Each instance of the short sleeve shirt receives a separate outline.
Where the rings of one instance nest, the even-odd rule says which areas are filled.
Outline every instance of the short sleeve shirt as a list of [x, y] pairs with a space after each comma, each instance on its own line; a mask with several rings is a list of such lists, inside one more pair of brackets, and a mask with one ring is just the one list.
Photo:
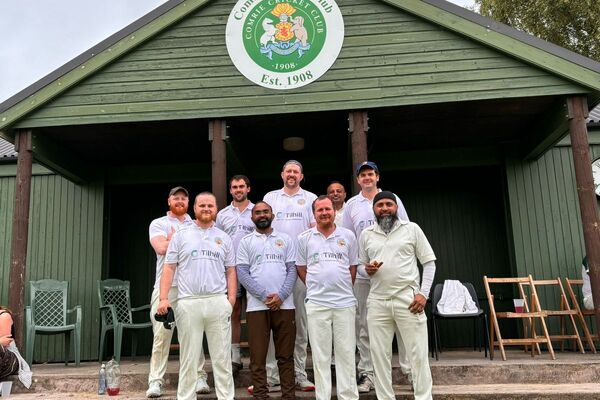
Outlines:
[[[373, 201], [363, 196], [362, 192], [360, 192], [351, 198], [347, 203], [344, 209], [342, 226], [352, 231], [358, 239], [359, 238], [363, 230], [371, 225], [375, 224], [376, 220], [373, 210]], [[398, 208], [397, 214], [398, 218], [405, 221], [409, 221], [408, 216], [404, 207], [397, 195], [396, 197]], [[357, 274], [357, 279], [368, 279], [361, 276]]]
[[408, 286], [420, 292], [420, 275], [417, 263], [417, 259], [423, 264], [436, 260], [434, 252], [420, 227], [415, 223], [404, 221], [398, 221], [390, 233], [386, 235], [377, 224], [371, 226], [363, 230], [359, 240], [359, 263], [366, 264], [375, 261], [383, 263], [377, 272], [371, 276], [371, 286], [369, 298], [384, 299], [395, 297]]
[[251, 215], [254, 204], [250, 202], [247, 207], [242, 212], [236, 207], [231, 204], [220, 211], [217, 215], [215, 226], [228, 234], [232, 239], [234, 250], [237, 250], [240, 240], [248, 234], [254, 231], [255, 226], [251, 219]]
[[[284, 233], [273, 230], [273, 232], [269, 235], [262, 234], [256, 231], [245, 236], [240, 242], [237, 253], [237, 265], [250, 265], [249, 272], [251, 277], [259, 284], [267, 290], [267, 293], [277, 293], [283, 285], [287, 275], [287, 270], [286, 263], [295, 262], [296, 258], [296, 252], [295, 245], [289, 236]], [[268, 308], [261, 300], [256, 298], [247, 291], [247, 312], [256, 311], [268, 310]], [[293, 296], [289, 295], [283, 302], [280, 309], [295, 309], [294, 305]]]
[[285, 193], [283, 189], [268, 192], [264, 197], [264, 201], [272, 207], [275, 218], [271, 226], [276, 230], [287, 234], [295, 241], [299, 234], [310, 228], [315, 221], [312, 209], [312, 203], [318, 196], [308, 191], [301, 189], [298, 192], [291, 196]]
[[[152, 221], [149, 227], [149, 240], [159, 236], [168, 237], [173, 228], [176, 231], [182, 226], [189, 224], [193, 224], [193, 222], [189, 215], [186, 212], [184, 221], [180, 221], [179, 219], [172, 217], [168, 214]], [[160, 279], [162, 274], [165, 257], [165, 255], [156, 254], [157, 259], [156, 264], [156, 275], [154, 287], [157, 290], [160, 286]], [[176, 275], [174, 277], [172, 286], [176, 286]]]
[[307, 266], [306, 283], [307, 291], [306, 300], [325, 307], [336, 308], [342, 308], [354, 306], [356, 302], [353, 291], [352, 279], [349, 269], [351, 265], [358, 265], [358, 253], [356, 239], [352, 232], [342, 227], [336, 227], [335, 231], [327, 238], [314, 227], [299, 235], [298, 241], [296, 265]]
[[235, 267], [235, 256], [231, 239], [226, 233], [215, 227], [203, 229], [195, 224], [190, 224], [180, 229], [172, 238], [166, 254], [165, 263], [177, 265], [177, 284], [179, 291], [178, 299], [193, 296], [202, 296], [227, 293], [226, 268]]

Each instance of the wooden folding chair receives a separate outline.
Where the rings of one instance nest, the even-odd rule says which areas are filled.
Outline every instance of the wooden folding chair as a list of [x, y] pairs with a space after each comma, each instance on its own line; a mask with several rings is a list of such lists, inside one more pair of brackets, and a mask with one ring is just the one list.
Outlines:
[[[507, 360], [504, 346], [531, 346], [531, 356], [533, 357], [535, 353], [535, 349], [542, 343], [546, 343], [547, 347], [553, 361], [555, 357], [545, 320], [547, 314], [541, 308], [533, 279], [531, 275], [527, 277], [511, 278], [493, 278], [483, 277], [485, 289], [488, 299], [490, 311], [490, 359], [493, 359], [495, 345], [498, 345], [503, 360]], [[531, 291], [531, 307], [530, 311], [520, 313], [514, 312], [496, 312], [494, 302], [494, 296], [491, 291], [490, 284], [510, 284], [517, 285], [521, 283], [528, 283]], [[527, 334], [529, 337], [507, 339], [502, 337], [498, 320], [501, 318], [530, 320], [530, 332]], [[536, 334], [536, 320], [539, 320], [543, 333], [541, 336]], [[497, 340], [493, 337], [495, 333]]]
[[[585, 351], [576, 324], [575, 319], [578, 315], [578, 311], [570, 306], [560, 278], [555, 279], [543, 280], [534, 280], [533, 282], [538, 289], [541, 286], [548, 287], [555, 286], [558, 291], [560, 301], [559, 310], [553, 310], [548, 307], [543, 307], [542, 309], [548, 317], [560, 317], [560, 334], [554, 335], [550, 334], [551, 341], [559, 341], [561, 350], [564, 351], [564, 342], [574, 340], [582, 355]], [[520, 293], [522, 298], [527, 299], [527, 295], [525, 287], [529, 287], [529, 282], [523, 282], [518, 284]], [[572, 333], [568, 335], [566, 323], [567, 316], [570, 323]], [[526, 305], [528, 300], [525, 300]]]
[[577, 312], [577, 316], [583, 330], [585, 338], [590, 350], [596, 355], [596, 348], [593, 341], [600, 341], [600, 337], [597, 333], [593, 335], [590, 331], [590, 327], [588, 327], [588, 320], [591, 324], [595, 324], [595, 310], [587, 310], [580, 305], [581, 303], [573, 287], [576, 286], [577, 293], [580, 293], [580, 288], [583, 284], [583, 280], [579, 279], [573, 279], [565, 278], [568, 292], [574, 307]]

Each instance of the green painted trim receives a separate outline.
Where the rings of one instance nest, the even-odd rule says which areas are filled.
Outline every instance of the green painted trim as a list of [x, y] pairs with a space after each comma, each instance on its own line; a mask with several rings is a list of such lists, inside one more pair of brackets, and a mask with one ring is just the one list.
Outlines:
[[485, 27], [450, 13], [443, 11], [436, 7], [418, 0], [380, 0], [386, 3], [428, 20], [445, 28], [463, 35], [483, 44], [498, 50], [543, 69], [551, 72], [569, 80], [585, 86], [596, 91], [600, 91], [600, 74], [574, 63], [522, 42], [518, 40], [490, 30]]
[[88, 163], [84, 162], [72, 152], [59, 145], [50, 139], [33, 132], [32, 141], [32, 150], [33, 156], [36, 161], [54, 171], [65, 178], [77, 184], [84, 184], [93, 180], [95, 173], [93, 167]]
[[[0, 165], [0, 177], [15, 177], [17, 172], [17, 166], [16, 162], [10, 164]], [[55, 172], [54, 172], [39, 164], [35, 163], [32, 166], [32, 175], [36, 176], [47, 175], [55, 175]]]
[[[589, 145], [600, 145], [600, 127], [595, 127], [591, 128], [588, 128], [588, 141]], [[567, 136], [557, 143], [555, 147], [569, 147], [571, 146], [570, 137], [571, 136]]]
[[180, 20], [212, 0], [187, 0], [145, 25], [139, 29], [82, 64], [73, 69], [27, 98], [0, 114], [0, 130], [11, 126], [20, 119], [86, 78], [121, 56], [147, 40], [156, 34]]
[[529, 160], [536, 160], [568, 134], [569, 128], [566, 105], [566, 99], [562, 98], [546, 111], [541, 117], [537, 118], [540, 122], [537, 129], [530, 137], [528, 145], [523, 148], [524, 159]]

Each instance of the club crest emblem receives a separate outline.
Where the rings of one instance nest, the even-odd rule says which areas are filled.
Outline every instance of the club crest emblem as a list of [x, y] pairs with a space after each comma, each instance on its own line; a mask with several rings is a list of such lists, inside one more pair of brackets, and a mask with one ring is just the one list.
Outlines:
[[346, 243], [344, 239], [343, 238], [339, 238], [341, 239], [338, 239], [338, 244], [341, 248], [342, 247], [346, 246]]
[[306, 203], [305, 199], [300, 199], [296, 202], [300, 205], [304, 205]]
[[226, 42], [229, 55], [237, 69], [251, 81], [264, 87], [281, 90], [301, 87], [317, 79], [329, 69], [336, 59], [341, 49], [344, 36], [344, 26], [341, 13], [336, 3], [332, 0], [239, 0], [232, 10], [228, 19], [226, 30]]
[[275, 241], [275, 245], [279, 248], [283, 248], [284, 246], [284, 241], [280, 239], [278, 239]]
[[217, 237], [216, 236], [214, 240], [216, 244], [220, 246], [223, 242], [223, 240], [221, 238]]

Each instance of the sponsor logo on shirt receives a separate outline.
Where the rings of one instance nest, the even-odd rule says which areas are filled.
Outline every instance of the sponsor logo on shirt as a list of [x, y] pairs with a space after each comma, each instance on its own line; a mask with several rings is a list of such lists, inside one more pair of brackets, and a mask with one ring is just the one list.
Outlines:
[[282, 254], [277, 254], [267, 253], [265, 254], [260, 254], [256, 256], [255, 260], [255, 264], [258, 265], [258, 264], [274, 262], [279, 263], [284, 261], [284, 258]]
[[369, 220], [361, 220], [358, 225], [359, 226], [359, 230], [361, 230], [361, 231], [367, 227], [373, 225], [375, 222], [375, 220], [371, 219]]
[[294, 219], [302, 219], [303, 213], [301, 212], [277, 212], [276, 214], [276, 218], [279, 219], [293, 220]]
[[342, 260], [344, 256], [343, 253], [340, 253], [324, 251], [320, 253], [315, 253], [310, 256], [309, 259], [312, 260], [312, 263], [316, 263], [324, 261], [337, 261]]
[[203, 249], [199, 250], [195, 249], [196, 250], [192, 250], [191, 255], [192, 259], [205, 259], [216, 260], [220, 260], [221, 256], [221, 253], [217, 251]]

